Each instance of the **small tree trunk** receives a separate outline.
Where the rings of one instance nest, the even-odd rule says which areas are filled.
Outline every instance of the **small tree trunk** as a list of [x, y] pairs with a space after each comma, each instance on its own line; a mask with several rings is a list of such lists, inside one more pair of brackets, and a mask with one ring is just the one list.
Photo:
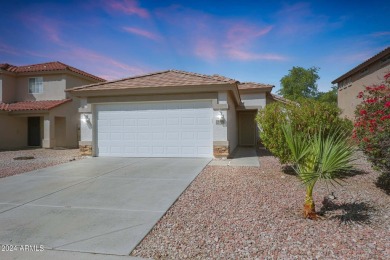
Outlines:
[[309, 185], [306, 190], [306, 196], [304, 206], [304, 218], [312, 219], [313, 220], [317, 220], [317, 215], [315, 211], [315, 206], [312, 195], [314, 184], [313, 185]]

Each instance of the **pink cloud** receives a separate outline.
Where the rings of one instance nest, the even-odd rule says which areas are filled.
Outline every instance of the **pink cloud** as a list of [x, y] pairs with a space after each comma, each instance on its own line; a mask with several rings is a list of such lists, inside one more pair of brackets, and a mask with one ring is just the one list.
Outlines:
[[[13, 47], [8, 45], [1, 42], [0, 43], [0, 53], [4, 53], [12, 55], [21, 56], [22, 54], [23, 53], [17, 50], [17, 49]], [[0, 61], [0, 62], [4, 62], [2, 61]]]
[[215, 60], [218, 54], [216, 46], [214, 41], [206, 38], [202, 38], [204, 39], [198, 39], [195, 45], [195, 49], [194, 51], [196, 56], [200, 57], [209, 61]]
[[285, 57], [280, 55], [274, 54], [264, 54], [251, 51], [251, 47], [255, 41], [262, 37], [266, 35], [272, 30], [273, 26], [260, 27], [252, 25], [244, 24], [237, 24], [227, 30], [226, 37], [226, 44], [224, 44], [224, 52], [232, 59], [244, 61], [267, 60], [278, 61], [282, 61], [288, 59]]
[[123, 63], [111, 58], [93, 51], [84, 48], [76, 47], [70, 47], [70, 49], [64, 53], [64, 56], [69, 57], [77, 57], [77, 61], [82, 61], [85, 67], [89, 68], [95, 73], [99, 75], [105, 75], [105, 79], [116, 79], [145, 73], [145, 70], [137, 66], [131, 66], [127, 64]]
[[42, 38], [47, 39], [54, 43], [60, 44], [64, 43], [63, 42], [60, 37], [61, 32], [60, 31], [60, 22], [57, 20], [50, 19], [42, 15], [38, 14], [28, 14], [22, 13], [19, 17], [25, 25], [32, 29], [30, 30], [38, 31]]
[[273, 26], [267, 26], [264, 28], [259, 28], [252, 25], [244, 25], [240, 24], [242, 25], [235, 25], [228, 30], [227, 35], [226, 37], [230, 44], [234, 45], [243, 44], [253, 40], [259, 37], [263, 36], [267, 34], [272, 30]]
[[140, 7], [139, 6], [138, 2], [135, 0], [107, 0], [109, 1], [104, 1], [104, 4], [109, 8], [113, 10], [122, 12], [126, 14], [133, 15], [137, 15], [140, 17], [145, 18], [149, 18], [150, 16], [149, 12], [145, 9]]
[[127, 32], [138, 35], [143, 37], [148, 38], [155, 41], [159, 41], [161, 39], [158, 35], [153, 33], [149, 31], [134, 27], [123, 27], [123, 29]]
[[233, 59], [244, 61], [266, 60], [275, 61], [282, 61], [287, 60], [287, 57], [275, 54], [265, 54], [253, 53], [235, 49], [229, 49], [227, 52], [228, 56]]
[[311, 7], [310, 3], [305, 3], [301, 2], [290, 5], [286, 4], [280, 11], [275, 14], [275, 17], [277, 21], [275, 28], [279, 34], [285, 37], [288, 35], [292, 35], [294, 36], [299, 33], [300, 36], [314, 34], [326, 29], [337, 27], [339, 27], [343, 24], [346, 17], [342, 16], [338, 18], [334, 22], [330, 22], [328, 16], [313, 13]]
[[59, 30], [57, 26], [51, 23], [43, 23], [41, 27], [43, 30], [46, 36], [46, 38], [50, 39], [53, 42], [58, 43], [62, 43], [62, 42], [59, 36]]
[[260, 22], [257, 24], [241, 20], [222, 19], [204, 12], [187, 8], [180, 5], [173, 5], [168, 7], [158, 9], [155, 13], [158, 18], [168, 23], [173, 27], [181, 32], [173, 36], [167, 35], [167, 40], [175, 49], [175, 51], [183, 55], [191, 54], [205, 61], [212, 62], [220, 58], [223, 59], [227, 58], [238, 60], [270, 60], [279, 61], [287, 59], [281, 55], [271, 54], [264, 54], [258, 53], [260, 44], [265, 41], [265, 37], [274, 29], [274, 25], [265, 25]]

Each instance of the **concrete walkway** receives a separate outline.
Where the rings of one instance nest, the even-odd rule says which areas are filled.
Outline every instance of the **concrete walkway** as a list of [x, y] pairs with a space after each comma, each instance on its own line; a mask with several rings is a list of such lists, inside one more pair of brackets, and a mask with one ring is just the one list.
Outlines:
[[228, 159], [213, 159], [209, 164], [209, 165], [214, 166], [245, 166], [258, 167], [260, 166], [257, 154], [255, 148], [256, 147], [237, 147], [232, 156], [232, 158]]
[[[0, 179], [0, 245], [41, 245], [49, 251], [39, 252], [30, 252], [37, 256], [41, 253], [51, 259], [55, 259], [59, 256], [67, 257], [65, 251], [92, 253], [96, 254], [128, 256], [133, 249], [146, 235], [192, 181], [210, 161], [210, 159], [198, 158], [90, 158]], [[12, 259], [23, 259], [26, 252], [14, 253]], [[79, 255], [85, 259], [91, 259], [89, 254]], [[4, 259], [2, 255], [0, 251], [0, 259]], [[12, 252], [7, 254], [12, 256]]]

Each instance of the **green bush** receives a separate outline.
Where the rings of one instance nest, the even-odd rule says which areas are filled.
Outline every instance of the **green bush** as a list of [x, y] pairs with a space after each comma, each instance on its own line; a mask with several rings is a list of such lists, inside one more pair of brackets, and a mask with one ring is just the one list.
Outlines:
[[294, 132], [300, 132], [313, 135], [320, 130], [323, 131], [324, 135], [326, 136], [333, 133], [334, 129], [339, 128], [346, 134], [351, 134], [353, 126], [351, 120], [339, 118], [340, 110], [332, 104], [305, 99], [300, 99], [299, 102], [295, 103], [284, 104], [277, 102], [267, 105], [264, 109], [260, 110], [256, 118], [260, 131], [259, 131], [261, 141], [265, 147], [278, 157], [281, 163], [287, 163], [294, 162], [288, 147], [281, 127], [289, 122]]

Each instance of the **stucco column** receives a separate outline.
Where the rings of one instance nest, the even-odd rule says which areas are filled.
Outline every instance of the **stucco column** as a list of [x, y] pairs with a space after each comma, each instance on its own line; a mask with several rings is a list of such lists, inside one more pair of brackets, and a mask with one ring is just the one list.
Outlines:
[[55, 145], [55, 119], [54, 117], [49, 115], [45, 115], [44, 118], [44, 137], [42, 141], [42, 147], [45, 148], [53, 148]]
[[81, 106], [78, 111], [79, 111], [80, 115], [80, 134], [81, 134], [79, 143], [79, 147], [81, 155], [86, 156], [92, 156], [93, 154], [92, 146], [93, 142], [93, 129], [92, 125], [93, 119], [92, 108], [90, 104], [87, 104], [87, 100], [83, 99], [81, 101]]
[[[214, 157], [221, 158], [227, 158], [229, 155], [229, 143], [227, 133], [227, 111], [229, 107], [227, 101], [228, 99], [227, 92], [218, 92], [218, 99], [213, 100], [213, 153]], [[224, 121], [222, 122], [216, 119], [223, 116]]]

